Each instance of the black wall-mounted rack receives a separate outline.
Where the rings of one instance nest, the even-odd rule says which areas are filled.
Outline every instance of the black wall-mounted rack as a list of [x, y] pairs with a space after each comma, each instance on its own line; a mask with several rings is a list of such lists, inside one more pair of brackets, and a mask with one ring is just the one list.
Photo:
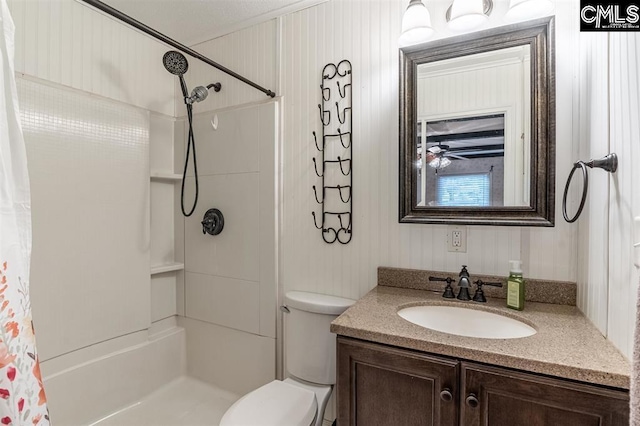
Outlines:
[[[342, 60], [337, 64], [329, 63], [323, 68], [320, 88], [322, 101], [318, 106], [322, 130], [320, 141], [315, 131], [313, 136], [318, 155], [312, 159], [315, 173], [321, 180], [320, 186], [312, 185], [315, 200], [321, 207], [321, 215], [317, 218], [316, 211], [312, 212], [316, 228], [321, 229], [323, 241], [330, 244], [337, 241], [342, 244], [348, 244], [352, 239], [353, 205], [353, 184], [352, 180], [353, 164], [352, 89], [352, 66], [349, 60]], [[319, 195], [319, 188], [323, 189]]]

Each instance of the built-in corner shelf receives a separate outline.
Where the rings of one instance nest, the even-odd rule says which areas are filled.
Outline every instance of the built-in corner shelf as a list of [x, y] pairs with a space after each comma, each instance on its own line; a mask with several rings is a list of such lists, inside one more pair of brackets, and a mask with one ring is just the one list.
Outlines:
[[160, 180], [169, 181], [179, 181], [182, 179], [182, 175], [168, 172], [158, 171], [151, 171], [150, 173], [150, 177], [152, 181], [162, 181]]
[[169, 263], [160, 265], [152, 266], [151, 269], [151, 275], [153, 275], [170, 272], [184, 270], [184, 264], [182, 263]]

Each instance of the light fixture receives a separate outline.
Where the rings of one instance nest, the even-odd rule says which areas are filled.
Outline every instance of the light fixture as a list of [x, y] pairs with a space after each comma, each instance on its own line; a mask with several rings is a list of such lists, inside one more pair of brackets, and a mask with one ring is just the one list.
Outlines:
[[429, 162], [429, 166], [436, 169], [442, 169], [450, 165], [452, 161], [448, 158], [443, 156], [438, 156]]
[[513, 22], [544, 16], [548, 14], [552, 11], [554, 6], [552, 0], [510, 0], [509, 8], [505, 16], [505, 20]]
[[450, 29], [457, 32], [462, 32], [471, 30], [476, 28], [488, 21], [488, 17], [493, 9], [493, 4], [492, 0], [454, 0], [452, 4], [448, 9], [446, 13], [446, 18]]
[[451, 160], [447, 157], [443, 156], [447, 149], [444, 149], [440, 146], [433, 146], [427, 150], [427, 157], [428, 165], [436, 170], [445, 168], [451, 164]]
[[410, 3], [405, 12], [402, 21], [402, 33], [399, 39], [399, 43], [402, 47], [422, 43], [431, 37], [434, 31], [431, 25], [431, 18], [428, 10], [421, 0], [411, 0]]

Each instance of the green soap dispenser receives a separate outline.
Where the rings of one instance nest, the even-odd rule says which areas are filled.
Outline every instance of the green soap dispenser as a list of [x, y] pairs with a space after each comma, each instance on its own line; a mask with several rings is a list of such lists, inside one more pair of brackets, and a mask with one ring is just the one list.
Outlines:
[[525, 284], [522, 272], [522, 262], [518, 260], [512, 260], [510, 263], [510, 274], [507, 283], [507, 307], [518, 310], [524, 310], [525, 294]]

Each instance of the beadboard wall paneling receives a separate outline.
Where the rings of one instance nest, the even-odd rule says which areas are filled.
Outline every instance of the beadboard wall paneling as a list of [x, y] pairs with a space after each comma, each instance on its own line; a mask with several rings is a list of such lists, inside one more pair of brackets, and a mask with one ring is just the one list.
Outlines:
[[[276, 92], [277, 76], [277, 55], [276, 51], [277, 35], [277, 26], [275, 19], [193, 46], [195, 50], [229, 69], [270, 90]], [[194, 106], [194, 113], [217, 110], [226, 107], [239, 105], [250, 102], [261, 101], [269, 99], [266, 94], [200, 61], [189, 58], [189, 69], [185, 77], [189, 90], [196, 86], [219, 82], [223, 85], [220, 93], [210, 90], [208, 98], [204, 101]], [[182, 116], [186, 114], [182, 96], [178, 96], [176, 100], [176, 107], [177, 115]], [[176, 89], [179, 93], [179, 86], [176, 78]]]
[[[376, 285], [376, 269], [379, 265], [455, 271], [466, 263], [472, 273], [508, 274], [508, 260], [521, 258], [524, 262], [525, 276], [563, 280], [576, 280], [576, 226], [563, 223], [560, 207], [562, 193], [557, 195], [556, 224], [554, 228], [536, 228], [468, 226], [468, 253], [449, 253], [446, 249], [446, 226], [398, 224], [398, 149], [399, 79], [397, 38], [400, 32], [401, 16], [408, 2], [384, 1], [334, 1], [283, 17], [282, 47], [283, 141], [283, 254], [281, 283], [285, 290], [293, 289], [313, 291], [357, 298]], [[320, 73], [326, 63], [347, 58], [353, 63], [354, 191], [354, 237], [348, 246], [330, 245], [323, 242], [319, 231], [314, 228], [310, 212], [317, 208], [311, 187], [318, 182], [311, 160], [316, 153], [311, 132], [322, 130], [317, 105], [320, 101]], [[575, 18], [572, 4], [557, 3], [557, 110], [558, 160], [557, 176], [567, 176], [571, 164], [565, 159], [571, 157], [574, 149], [572, 119], [575, 68], [572, 62], [575, 38], [562, 26]], [[432, 13], [433, 20], [444, 19]]]
[[633, 267], [633, 217], [640, 214], [640, 134], [640, 85], [640, 36], [635, 33], [609, 33], [609, 58], [610, 140], [610, 149], [619, 156], [619, 169], [610, 179], [609, 196], [609, 249], [608, 338], [630, 359], [633, 351], [633, 336], [635, 321], [637, 293], [639, 274], [637, 269]]
[[[581, 218], [577, 223], [579, 228], [578, 261], [578, 306], [591, 320], [603, 334], [607, 334], [609, 230], [609, 204], [604, 201], [609, 199], [609, 178], [595, 170], [589, 183], [589, 193]], [[580, 37], [580, 50], [581, 54], [580, 67], [580, 152], [578, 157], [582, 159], [599, 158], [609, 152], [608, 45], [608, 33], [582, 33]], [[581, 173], [578, 171], [572, 183], [574, 194], [582, 191]], [[572, 217], [578, 209], [579, 197], [573, 197], [574, 202], [568, 207], [569, 213]], [[561, 175], [562, 184], [568, 178]]]
[[163, 44], [76, 0], [7, 0], [16, 27], [15, 68], [18, 72], [164, 114], [173, 116], [175, 106], [174, 77], [165, 70], [162, 64], [162, 56], [168, 48]]

